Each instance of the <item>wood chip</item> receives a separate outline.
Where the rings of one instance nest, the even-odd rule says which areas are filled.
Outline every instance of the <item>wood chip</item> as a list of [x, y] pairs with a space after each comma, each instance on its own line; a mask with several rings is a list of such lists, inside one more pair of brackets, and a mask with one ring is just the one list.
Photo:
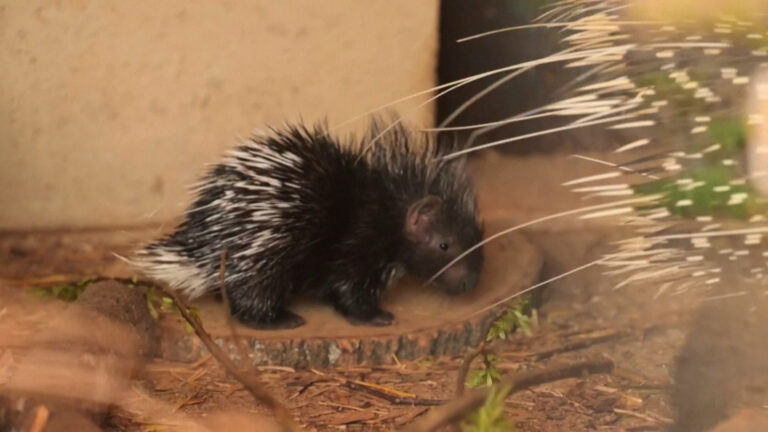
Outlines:
[[645, 414], [632, 411], [615, 408], [612, 410], [617, 414], [627, 415], [648, 421], [664, 424], [668, 425], [673, 423], [673, 420], [656, 414], [650, 413]]
[[28, 432], [42, 432], [45, 428], [48, 422], [50, 416], [50, 412], [45, 405], [41, 405], [36, 408], [33, 422]]
[[400, 417], [395, 420], [395, 424], [399, 427], [409, 423], [416, 419], [418, 417], [425, 413], [429, 408], [419, 408], [408, 413]]
[[367, 410], [363, 411], [350, 411], [335, 415], [329, 416], [326, 421], [328, 425], [342, 425], [361, 422], [375, 419], [376, 415], [374, 412]]

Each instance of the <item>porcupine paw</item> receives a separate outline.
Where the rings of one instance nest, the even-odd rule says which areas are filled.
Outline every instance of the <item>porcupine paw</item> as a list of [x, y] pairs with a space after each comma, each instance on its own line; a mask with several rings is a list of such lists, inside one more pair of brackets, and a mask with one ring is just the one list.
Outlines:
[[395, 323], [395, 318], [393, 314], [389, 312], [383, 310], [379, 310], [370, 316], [365, 318], [354, 316], [346, 316], [349, 322], [354, 325], [361, 325], [382, 327], [391, 325]]
[[288, 310], [282, 310], [272, 319], [267, 321], [253, 317], [238, 317], [241, 323], [252, 328], [257, 329], [272, 330], [297, 328], [305, 324], [306, 322], [302, 317]]

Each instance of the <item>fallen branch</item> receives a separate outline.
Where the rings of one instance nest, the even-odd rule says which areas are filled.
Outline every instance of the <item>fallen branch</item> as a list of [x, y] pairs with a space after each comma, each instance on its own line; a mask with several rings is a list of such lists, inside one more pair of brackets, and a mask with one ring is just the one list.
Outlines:
[[629, 333], [621, 331], [609, 329], [609, 330], [600, 331], [595, 335], [569, 342], [553, 348], [530, 353], [507, 353], [517, 359], [526, 359], [541, 360], [549, 358], [555, 355], [582, 349], [601, 343], [621, 338]]
[[645, 376], [633, 371], [624, 368], [616, 367], [613, 373], [614, 376], [633, 382], [634, 383], [622, 385], [622, 388], [627, 389], [650, 390], [655, 390], [670, 391], [674, 385], [670, 382], [665, 382], [655, 381]]
[[430, 412], [422, 419], [410, 425], [402, 432], [428, 432], [460, 420], [473, 410], [482, 406], [492, 388], [502, 388], [508, 386], [512, 389], [508, 395], [538, 385], [567, 378], [575, 378], [590, 374], [609, 373], [613, 370], [614, 364], [610, 359], [599, 359], [601, 360], [586, 361], [563, 365], [559, 365], [540, 370], [520, 374], [502, 381], [492, 387], [474, 390]]
[[466, 387], [466, 381], [472, 362], [479, 356], [485, 354], [487, 343], [485, 339], [479, 345], [468, 352], [463, 359], [458, 372], [456, 386], [456, 396], [460, 396], [464, 394]]
[[241, 371], [234, 363], [218, 346], [199, 322], [189, 313], [189, 305], [174, 292], [160, 287], [164, 294], [173, 299], [183, 317], [193, 329], [195, 333], [208, 350], [234, 379], [241, 383], [254, 399], [263, 404], [272, 411], [277, 421], [286, 432], [298, 432], [303, 430], [292, 418], [285, 406], [264, 389], [264, 387], [251, 370], [250, 375]]

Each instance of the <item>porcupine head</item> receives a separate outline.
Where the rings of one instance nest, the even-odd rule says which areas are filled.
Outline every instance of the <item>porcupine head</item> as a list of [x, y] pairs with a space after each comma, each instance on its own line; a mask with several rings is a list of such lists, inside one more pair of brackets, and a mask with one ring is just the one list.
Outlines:
[[468, 172], [466, 156], [456, 154], [463, 148], [458, 140], [413, 131], [406, 127], [383, 123], [380, 119], [374, 119], [362, 150], [366, 154], [369, 170], [384, 172], [385, 190], [381, 195], [387, 196], [402, 210], [399, 214], [403, 247], [398, 259], [408, 273], [428, 281], [450, 294], [459, 294], [474, 288], [478, 281], [483, 262], [481, 243], [483, 236], [482, 226], [478, 220], [475, 192]]
[[475, 197], [463, 158], [449, 158], [458, 144], [438, 143], [425, 134], [415, 134], [400, 126], [388, 129], [374, 126], [369, 138], [348, 146], [331, 137], [325, 127], [306, 128], [300, 124], [255, 136], [231, 151], [200, 183], [195, 203], [188, 209], [185, 221], [171, 235], [151, 245], [138, 255], [144, 272], [193, 298], [217, 289], [222, 252], [226, 250], [226, 288], [232, 314], [245, 324], [263, 328], [282, 328], [300, 326], [304, 320], [286, 309], [293, 294], [321, 295], [351, 322], [375, 325], [392, 324], [393, 316], [379, 308], [380, 295], [402, 270], [429, 281], [451, 293], [462, 293], [476, 286], [483, 260], [481, 248], [472, 248], [482, 240], [482, 230], [477, 222]]
[[[479, 278], [483, 260], [482, 251], [477, 246], [482, 240], [482, 229], [478, 224], [475, 213], [474, 195], [470, 188], [466, 173], [466, 164], [463, 158], [445, 161], [433, 162], [440, 164], [432, 169], [441, 170], [434, 180], [436, 189], [428, 192], [421, 198], [410, 204], [405, 215], [403, 233], [408, 244], [404, 256], [405, 266], [409, 273], [429, 281], [451, 294], [461, 294], [474, 288]], [[446, 152], [446, 148], [438, 150], [438, 154]]]

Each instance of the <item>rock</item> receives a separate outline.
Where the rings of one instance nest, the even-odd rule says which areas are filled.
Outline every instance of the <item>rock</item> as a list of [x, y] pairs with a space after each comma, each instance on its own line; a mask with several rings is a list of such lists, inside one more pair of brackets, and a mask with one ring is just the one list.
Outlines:
[[12, 424], [29, 422], [41, 407], [50, 413], [45, 431], [98, 430], [96, 425], [101, 423], [111, 403], [121, 399], [129, 387], [130, 380], [139, 373], [147, 358], [153, 356], [157, 350], [159, 330], [155, 321], [148, 312], [143, 292], [112, 280], [91, 284], [77, 301], [55, 314], [41, 316], [45, 319], [41, 330], [18, 351], [16, 365], [3, 384], [11, 402], [5, 407], [21, 407]]

